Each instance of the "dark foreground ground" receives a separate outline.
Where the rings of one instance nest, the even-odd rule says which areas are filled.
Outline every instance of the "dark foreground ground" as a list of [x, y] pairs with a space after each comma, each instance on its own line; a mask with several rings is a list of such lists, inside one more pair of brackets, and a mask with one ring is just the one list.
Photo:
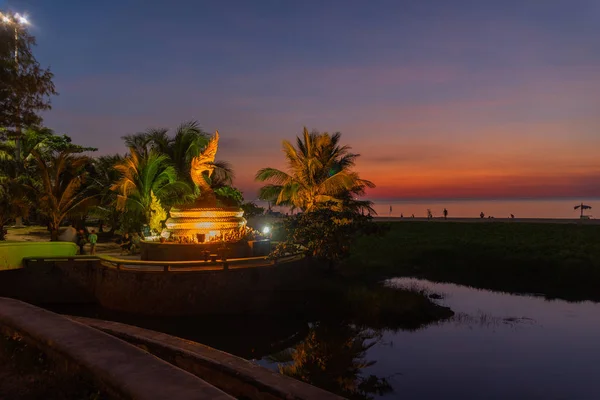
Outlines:
[[345, 266], [346, 273], [373, 279], [395, 276], [413, 276], [495, 290], [525, 293], [541, 293], [550, 298], [562, 298], [568, 300], [589, 300], [600, 301], [600, 225], [587, 223], [582, 224], [522, 223], [499, 222], [491, 223], [479, 223], [444, 221], [405, 221], [388, 223], [390, 230], [381, 237], [366, 237], [359, 240]]
[[0, 400], [36, 400], [40, 399], [53, 400], [93, 400], [108, 399], [93, 384], [78, 376], [62, 372], [60, 366], [55, 365], [42, 352], [26, 344], [17, 337], [10, 337], [0, 334]]

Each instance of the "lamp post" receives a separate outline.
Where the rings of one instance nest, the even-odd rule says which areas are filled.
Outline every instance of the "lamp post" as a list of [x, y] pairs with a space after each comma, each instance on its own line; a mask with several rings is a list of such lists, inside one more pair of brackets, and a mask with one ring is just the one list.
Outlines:
[[[4, 24], [14, 27], [14, 36], [15, 44], [14, 55], [15, 67], [17, 78], [20, 73], [19, 56], [19, 30], [20, 28], [29, 24], [28, 18], [17, 13], [12, 15], [3, 13], [0, 13], [0, 21]], [[16, 158], [17, 162], [20, 162], [21, 156], [21, 136], [20, 105], [20, 95], [17, 88], [17, 100], [15, 124], [15, 132]]]

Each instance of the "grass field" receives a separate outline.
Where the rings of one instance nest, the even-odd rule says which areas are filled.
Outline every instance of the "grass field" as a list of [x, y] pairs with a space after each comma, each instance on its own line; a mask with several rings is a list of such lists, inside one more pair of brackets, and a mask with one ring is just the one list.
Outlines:
[[347, 273], [368, 279], [378, 279], [389, 276], [413, 276], [489, 289], [522, 293], [542, 293], [551, 298], [561, 298], [569, 300], [591, 300], [600, 301], [600, 225], [513, 223], [457, 223], [425, 222], [389, 222], [390, 230], [382, 237], [365, 237], [360, 239], [344, 267]]

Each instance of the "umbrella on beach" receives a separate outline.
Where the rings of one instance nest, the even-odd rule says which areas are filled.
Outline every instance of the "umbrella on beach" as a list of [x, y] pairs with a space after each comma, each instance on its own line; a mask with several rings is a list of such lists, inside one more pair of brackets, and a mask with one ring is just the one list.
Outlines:
[[574, 206], [574, 210], [579, 209], [581, 209], [581, 217], [583, 217], [583, 211], [587, 209], [591, 209], [592, 207], [588, 205], [584, 205], [582, 202], [580, 205]]

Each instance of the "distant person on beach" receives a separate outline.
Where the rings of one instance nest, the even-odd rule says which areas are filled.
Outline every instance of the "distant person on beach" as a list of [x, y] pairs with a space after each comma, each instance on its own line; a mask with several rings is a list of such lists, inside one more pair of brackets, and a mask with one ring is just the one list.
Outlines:
[[403, 214], [401, 212], [400, 218], [402, 219], [403, 218]]
[[415, 218], [414, 214], [412, 214], [411, 218]]
[[484, 212], [481, 212], [480, 214], [480, 218], [483, 219], [485, 216]]
[[510, 218], [512, 219], [516, 218], [514, 216], [514, 214], [510, 214]]
[[427, 219], [431, 219], [433, 217], [432, 214], [431, 210], [429, 209], [427, 209]]
[[446, 208], [444, 208], [443, 213], [444, 219], [447, 219], [448, 211]]
[[95, 255], [96, 253], [96, 245], [98, 237], [95, 232], [95, 230], [92, 230], [90, 235], [88, 236], [88, 240], [90, 244], [90, 253], [91, 255]]

